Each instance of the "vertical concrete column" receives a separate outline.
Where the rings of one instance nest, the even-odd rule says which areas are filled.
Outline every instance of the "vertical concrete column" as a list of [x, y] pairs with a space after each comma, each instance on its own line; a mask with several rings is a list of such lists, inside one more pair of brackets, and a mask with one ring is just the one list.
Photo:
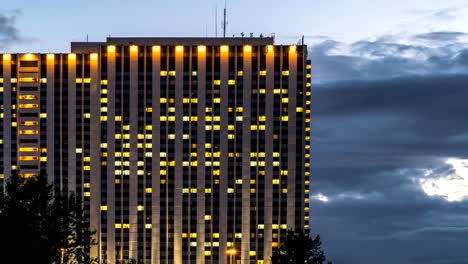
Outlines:
[[273, 110], [274, 104], [274, 76], [275, 72], [274, 67], [274, 45], [263, 47], [266, 49], [261, 51], [266, 53], [266, 70], [267, 74], [266, 79], [266, 119], [265, 126], [266, 124], [265, 140], [266, 144], [265, 148], [266, 152], [265, 182], [264, 215], [264, 264], [271, 264], [272, 246], [272, 217], [273, 195], [273, 188], [272, 184], [273, 174], [273, 140], [274, 129], [273, 118], [274, 114]]
[[[53, 60], [47, 60], [46, 64], [47, 78], [47, 120], [46, 118], [47, 126], [47, 175], [49, 183], [54, 183], [55, 169], [55, 131], [54, 127], [55, 119], [55, 94], [55, 69]], [[70, 61], [76, 61], [76, 54], [69, 54], [68, 56]]]
[[11, 177], [12, 170], [11, 147], [11, 143], [12, 133], [11, 129], [12, 107], [11, 97], [12, 93], [11, 76], [11, 65], [12, 55], [8, 54], [3, 54], [3, 74], [4, 82], [3, 84], [4, 90], [3, 94], [4, 98], [4, 118], [3, 122], [4, 128], [3, 149], [4, 175], [6, 180]]
[[107, 215], [107, 223], [101, 223], [102, 226], [107, 225], [107, 260], [111, 263], [115, 263], [115, 188], [115, 123], [116, 85], [116, 46], [108, 46], [107, 49], [107, 92], [108, 104], [107, 149], [107, 208], [108, 206]]
[[138, 258], [138, 229], [137, 208], [138, 186], [137, 164], [138, 160], [138, 150], [137, 146], [138, 140], [137, 136], [138, 134], [138, 65], [139, 47], [133, 45], [129, 47], [130, 51], [130, 82], [129, 86], [130, 92], [130, 109], [129, 113], [130, 117], [130, 176], [129, 183], [130, 188], [129, 195], [129, 219], [130, 223], [129, 246], [129, 258]]
[[[97, 239], [99, 239], [101, 230], [100, 229], [100, 208], [101, 180], [100, 182], [101, 175], [100, 166], [101, 162], [100, 159], [101, 155], [100, 142], [101, 135], [100, 128], [100, 92], [99, 53], [92, 53], [89, 55], [90, 63], [90, 76], [91, 80], [90, 87], [90, 106], [91, 118], [90, 145], [94, 147], [90, 147], [91, 165], [91, 197], [90, 214], [90, 226], [91, 230], [97, 230]], [[99, 253], [98, 245], [94, 245], [91, 249], [91, 256], [98, 257]]]
[[206, 140], [205, 131], [205, 123], [206, 85], [206, 46], [198, 46], [197, 50], [198, 52], [198, 63], [197, 67], [198, 85], [197, 95], [198, 99], [197, 111], [198, 115], [197, 142], [197, 192], [197, 254], [196, 263], [201, 264], [205, 263], [204, 251], [205, 233], [205, 222], [204, 218], [205, 212], [205, 175], [206, 171], [205, 164], [205, 156], [204, 145]]
[[287, 212], [287, 224], [288, 228], [295, 228], [295, 202], [296, 194], [295, 190], [297, 174], [296, 173], [296, 155], [302, 155], [302, 153], [296, 153], [296, 113], [297, 79], [297, 57], [296, 46], [290, 46], [287, 52], [289, 53], [289, 69], [288, 106], [288, 175]]
[[[68, 188], [69, 192], [76, 192], [76, 181], [77, 177], [76, 172], [76, 138], [77, 134], [76, 125], [76, 61], [64, 55], [63, 60], [68, 60], [68, 125], [68, 171]], [[53, 60], [53, 56], [51, 59], [48, 55], [47, 61]]]
[[152, 101], [152, 106], [153, 110], [152, 121], [153, 128], [152, 133], [152, 142], [153, 146], [152, 155], [152, 263], [155, 264], [160, 264], [160, 169], [159, 156], [161, 147], [160, 142], [160, 133], [161, 129], [160, 118], [160, 109], [161, 87], [160, 82], [161, 60], [161, 46], [152, 46], [152, 92], [153, 96]]
[[220, 133], [220, 153], [221, 151], [220, 161], [221, 165], [220, 170], [220, 183], [219, 190], [220, 188], [219, 201], [219, 234], [220, 232], [219, 255], [220, 258], [219, 263], [227, 263], [227, 256], [226, 252], [227, 248], [227, 218], [228, 210], [227, 199], [228, 177], [228, 105], [229, 93], [228, 95], [229, 67], [229, 59], [230, 47], [226, 45], [221, 47], [220, 56], [220, 79], [221, 83], [220, 88], [220, 96], [221, 100], [220, 107], [221, 126]]
[[174, 209], [174, 264], [182, 264], [182, 203], [183, 199], [182, 194], [183, 170], [182, 166], [183, 154], [183, 141], [182, 137], [183, 133], [183, 95], [184, 83], [183, 79], [184, 75], [184, 46], [175, 46], [175, 66], [176, 70], [175, 85], [175, 106], [176, 110], [175, 133], [175, 170]]
[[243, 86], [244, 90], [243, 99], [243, 111], [242, 134], [243, 139], [242, 144], [242, 220], [242, 227], [241, 250], [240, 254], [241, 264], [249, 264], [250, 238], [250, 169], [251, 171], [250, 162], [251, 140], [250, 122], [251, 118], [251, 104], [252, 82], [252, 46], [244, 46], [243, 51]]

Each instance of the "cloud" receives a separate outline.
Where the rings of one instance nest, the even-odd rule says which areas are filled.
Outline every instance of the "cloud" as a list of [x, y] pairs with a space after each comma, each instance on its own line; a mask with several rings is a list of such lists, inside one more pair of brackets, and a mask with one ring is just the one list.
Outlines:
[[467, 36], [467, 34], [463, 32], [438, 31], [440, 32], [432, 32], [421, 34], [415, 35], [415, 39], [420, 39], [432, 41], [455, 42], [454, 41], [459, 41], [459, 38]]
[[20, 11], [16, 10], [14, 11], [13, 11], [8, 14], [4, 13], [0, 13], [0, 48], [5, 48], [17, 42], [20, 42], [21, 40], [20, 34], [16, 24], [17, 17], [20, 15]]
[[312, 174], [311, 224], [313, 231], [322, 234], [327, 258], [337, 263], [357, 264], [376, 263], [386, 264], [393, 263], [412, 264], [425, 263], [466, 263], [468, 256], [466, 249], [466, 223], [468, 219], [468, 201], [450, 202], [442, 197], [428, 195], [421, 185], [421, 179], [445, 179], [455, 172], [446, 160], [468, 160], [468, 130], [466, 97], [468, 99], [468, 50], [463, 40], [464, 33], [442, 34], [435, 32], [413, 36], [386, 36], [372, 40], [364, 40], [348, 44], [332, 40], [324, 41], [310, 48], [310, 54], [314, 67], [314, 80], [312, 102]]
[[312, 46], [309, 51], [310, 57], [314, 66], [313, 71], [315, 84], [348, 80], [369, 80], [394, 78], [407, 75], [425, 75], [462, 73], [468, 71], [468, 46], [464, 39], [468, 34], [460, 32], [431, 32], [412, 36], [394, 36], [388, 35], [372, 40], [363, 40], [348, 44], [332, 40], [326, 40]]

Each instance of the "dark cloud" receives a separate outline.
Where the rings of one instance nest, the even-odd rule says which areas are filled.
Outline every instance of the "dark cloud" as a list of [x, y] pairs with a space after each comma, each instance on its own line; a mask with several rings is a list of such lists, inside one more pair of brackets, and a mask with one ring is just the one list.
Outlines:
[[458, 32], [443, 31], [439, 32], [432, 32], [423, 34], [419, 34], [415, 36], [416, 39], [420, 39], [434, 41], [441, 41], [445, 42], [450, 41], [450, 42], [457, 41], [461, 37], [467, 36], [467, 34], [463, 32]]
[[322, 235], [327, 256], [336, 263], [357, 264], [377, 263], [382, 264], [398, 263], [405, 264], [468, 263], [468, 252], [466, 248], [468, 213], [468, 202], [449, 202], [440, 197], [429, 197], [421, 188], [420, 179], [453, 173], [453, 168], [444, 162], [448, 157], [468, 159], [468, 124], [467, 120], [468, 76], [466, 72], [468, 53], [460, 42], [436, 41], [439, 45], [402, 44], [394, 41], [397, 37], [388, 36], [374, 41], [365, 40], [348, 45], [330, 40], [311, 47], [310, 54], [313, 62], [315, 82], [312, 100], [312, 195], [322, 194], [328, 197], [328, 203], [313, 199], [311, 203], [313, 231]]
[[20, 36], [19, 31], [16, 25], [16, 20], [20, 13], [20, 11], [16, 10], [15, 11], [9, 12], [9, 14], [4, 13], [6, 12], [0, 12], [0, 48], [4, 48], [14, 43], [21, 41], [21, 37]]
[[314, 83], [334, 82], [344, 80], [370, 80], [394, 78], [407, 75], [420, 75], [449, 74], [466, 72], [468, 69], [467, 54], [466, 50], [467, 44], [456, 40], [468, 34], [458, 32], [434, 32], [410, 37], [410, 40], [425, 40], [421, 42], [412, 42], [404, 43], [398, 42], [398, 36], [384, 36], [373, 41], [363, 40], [348, 44], [331, 40], [326, 40], [311, 47], [310, 56], [314, 66]]

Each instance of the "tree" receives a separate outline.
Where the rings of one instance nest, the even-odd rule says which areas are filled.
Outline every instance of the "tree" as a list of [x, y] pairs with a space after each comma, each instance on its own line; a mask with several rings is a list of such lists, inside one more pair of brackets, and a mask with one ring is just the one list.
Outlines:
[[[324, 253], [321, 248], [320, 236], [318, 235], [313, 239], [307, 234], [300, 230], [292, 231], [294, 230], [288, 230], [285, 242], [277, 249], [273, 253], [271, 260], [272, 260], [272, 264], [295, 264], [299, 263], [314, 264], [322, 264], [326, 259]], [[332, 262], [327, 262], [330, 264]]]
[[7, 182], [5, 191], [0, 197], [0, 262], [13, 263], [94, 263], [88, 253], [91, 246], [95, 243], [92, 237], [93, 233], [88, 229], [80, 202], [75, 195], [61, 194], [53, 195], [52, 188], [47, 182], [47, 178], [43, 175], [33, 178], [22, 178], [15, 172]]

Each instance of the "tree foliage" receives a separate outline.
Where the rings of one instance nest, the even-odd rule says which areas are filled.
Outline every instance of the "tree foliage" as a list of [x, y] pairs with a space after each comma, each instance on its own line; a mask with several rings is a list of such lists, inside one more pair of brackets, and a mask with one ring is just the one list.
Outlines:
[[42, 175], [35, 178], [21, 178], [16, 173], [7, 181], [5, 192], [0, 197], [0, 254], [2, 263], [62, 263], [90, 263], [94, 262], [89, 256], [90, 247], [95, 243], [92, 237], [93, 233], [87, 226], [80, 200], [73, 194], [53, 195], [52, 188], [48, 183], [46, 177]]
[[[273, 252], [272, 259], [272, 264], [296, 264], [300, 263], [313, 264], [322, 264], [326, 260], [325, 255], [321, 248], [320, 236], [318, 234], [313, 240], [309, 235], [305, 233], [301, 230], [298, 231], [288, 230], [285, 242], [277, 249]], [[327, 262], [330, 264], [332, 262]]]

